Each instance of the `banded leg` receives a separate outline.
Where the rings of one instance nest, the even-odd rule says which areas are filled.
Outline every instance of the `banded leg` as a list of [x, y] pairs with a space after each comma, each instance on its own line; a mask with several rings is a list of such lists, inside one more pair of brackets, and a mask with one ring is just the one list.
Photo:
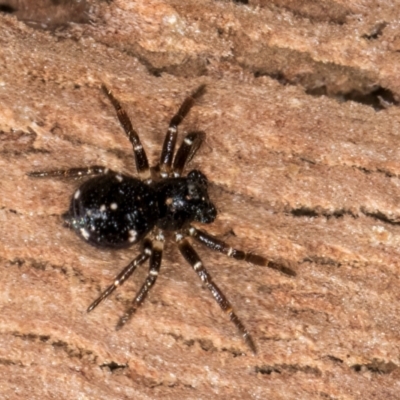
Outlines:
[[139, 137], [137, 133], [133, 128], [132, 124], [125, 110], [121, 106], [118, 100], [114, 96], [111, 91], [102, 83], [102, 89], [109, 99], [116, 110], [119, 121], [130, 141], [133, 147], [135, 159], [136, 167], [139, 175], [142, 180], [150, 181], [151, 179], [150, 171], [147, 157]]
[[168, 130], [164, 141], [160, 159], [160, 172], [162, 177], [167, 177], [171, 171], [171, 167], [176, 143], [177, 135], [177, 128], [193, 106], [196, 100], [200, 97], [205, 93], [205, 85], [201, 85], [189, 96], [184, 100], [178, 111], [172, 118], [170, 122]]
[[205, 138], [205, 133], [201, 131], [196, 131], [188, 133], [188, 134], [183, 141], [176, 154], [174, 159], [173, 168], [174, 176], [177, 177], [181, 176], [181, 174], [186, 165], [193, 157], [197, 151], [200, 147]]
[[90, 167], [74, 168], [63, 170], [36, 171], [30, 172], [27, 175], [31, 177], [40, 178], [55, 177], [78, 178], [90, 176], [103, 175], [109, 173], [115, 173], [108, 168], [101, 166], [92, 166]]
[[184, 239], [177, 233], [176, 238], [180, 252], [186, 260], [193, 268], [202, 281], [211, 292], [214, 298], [225, 313], [229, 316], [230, 320], [234, 323], [245, 342], [255, 355], [257, 351], [252, 338], [241, 321], [239, 319], [235, 313], [230, 303], [220, 289], [213, 281], [211, 277], [204, 267], [199, 257], [193, 248], [186, 239]]
[[131, 305], [124, 314], [119, 320], [116, 326], [116, 330], [121, 329], [128, 321], [142, 304], [147, 296], [149, 291], [153, 286], [156, 281], [159, 271], [161, 264], [162, 259], [163, 243], [164, 239], [161, 233], [153, 243], [153, 246], [149, 264], [149, 271], [146, 280], [137, 294]]
[[240, 250], [231, 247], [223, 241], [220, 240], [204, 231], [197, 229], [193, 227], [190, 227], [187, 232], [199, 242], [209, 248], [224, 254], [237, 260], [243, 260], [256, 265], [269, 267], [269, 268], [277, 270], [287, 275], [292, 276], [296, 276], [296, 272], [289, 268], [284, 265], [268, 260], [261, 256]]
[[120, 272], [116, 277], [113, 283], [88, 307], [87, 312], [91, 312], [95, 308], [105, 299], [112, 293], [114, 292], [117, 287], [122, 285], [133, 273], [137, 267], [148, 259], [152, 253], [152, 247], [151, 242], [148, 238], [144, 241], [142, 253], [139, 255]]

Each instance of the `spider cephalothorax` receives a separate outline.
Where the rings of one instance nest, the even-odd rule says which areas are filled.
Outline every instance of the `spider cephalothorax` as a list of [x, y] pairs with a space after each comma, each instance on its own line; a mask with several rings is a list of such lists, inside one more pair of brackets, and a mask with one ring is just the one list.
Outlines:
[[151, 173], [146, 155], [137, 133], [133, 128], [128, 116], [112, 93], [103, 84], [102, 88], [116, 110], [120, 122], [133, 146], [137, 171], [140, 179], [120, 174], [102, 166], [95, 166], [62, 170], [31, 172], [29, 176], [38, 177], [64, 176], [76, 178], [91, 177], [78, 188], [72, 197], [69, 210], [64, 215], [65, 223], [87, 242], [101, 248], [124, 248], [139, 242], [143, 243], [142, 252], [118, 274], [113, 283], [89, 306], [88, 311], [92, 310], [118, 287], [133, 273], [137, 266], [149, 259], [149, 272], [147, 278], [130, 306], [117, 324], [118, 329], [124, 325], [142, 303], [156, 280], [160, 269], [165, 238], [162, 231], [174, 231], [176, 242], [181, 253], [210, 291], [224, 312], [228, 314], [249, 347], [255, 354], [256, 348], [250, 335], [235, 313], [230, 303], [209, 275], [187, 238], [192, 237], [207, 247], [239, 260], [244, 260], [254, 264], [274, 268], [293, 276], [293, 271], [285, 267], [269, 261], [260, 256], [235, 249], [213, 236], [190, 225], [194, 221], [206, 224], [214, 222], [217, 214], [215, 206], [209, 199], [207, 178], [199, 170], [193, 170], [183, 177], [181, 172], [195, 154], [205, 137], [204, 132], [194, 131], [187, 134], [175, 155], [177, 128], [199, 97], [205, 92], [205, 86], [201, 85], [189, 96], [185, 99], [178, 111], [171, 120], [164, 143], [158, 168]]

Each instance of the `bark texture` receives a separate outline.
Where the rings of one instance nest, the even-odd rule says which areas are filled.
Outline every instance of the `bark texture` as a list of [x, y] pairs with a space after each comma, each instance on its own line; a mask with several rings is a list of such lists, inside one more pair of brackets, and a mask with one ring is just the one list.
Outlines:
[[[0, 399], [8, 399], [332, 399], [399, 399], [400, 383], [400, 149], [400, 7], [397, 1], [343, 0], [206, 1], [36, 1], [0, 1], [0, 171]], [[116, 333], [115, 323], [144, 280], [147, 268], [143, 267], [107, 301], [89, 315], [85, 309], [137, 253], [137, 248], [113, 252], [94, 249], [62, 226], [61, 216], [79, 182], [56, 179], [33, 180], [26, 175], [29, 171], [103, 164], [117, 171], [134, 174], [133, 152], [107, 99], [99, 88], [104, 81], [126, 108], [141, 138], [152, 164], [156, 164], [167, 125], [183, 98], [200, 84], [207, 83], [207, 92], [179, 130], [199, 129], [207, 132], [207, 140], [190, 167], [201, 169], [212, 182], [210, 193], [220, 216], [207, 230], [234, 245], [291, 265], [299, 274], [293, 279], [268, 269], [234, 261], [196, 246], [208, 270], [230, 300], [257, 343], [259, 354], [253, 357], [171, 241], [167, 244], [160, 276], [148, 299], [126, 328]]]

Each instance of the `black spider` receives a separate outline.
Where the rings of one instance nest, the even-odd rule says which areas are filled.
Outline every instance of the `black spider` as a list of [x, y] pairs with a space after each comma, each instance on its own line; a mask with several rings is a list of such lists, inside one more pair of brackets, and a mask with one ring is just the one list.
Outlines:
[[205, 246], [239, 260], [244, 260], [257, 265], [271, 267], [292, 276], [295, 272], [284, 266], [268, 261], [263, 257], [232, 248], [224, 242], [191, 225], [192, 221], [208, 224], [215, 220], [217, 212], [208, 195], [208, 182], [206, 176], [198, 170], [193, 170], [185, 177], [181, 176], [183, 169], [192, 158], [205, 138], [205, 132], [195, 131], [188, 133], [174, 157], [178, 126], [191, 109], [197, 99], [205, 93], [205, 84], [198, 87], [191, 95], [187, 97], [171, 120], [164, 142], [158, 169], [150, 170], [146, 154], [137, 133], [133, 128], [129, 117], [118, 101], [106, 87], [102, 85], [103, 90], [115, 108], [120, 122], [133, 146], [136, 166], [140, 179], [120, 174], [101, 166], [60, 170], [30, 172], [31, 177], [75, 177], [95, 176], [85, 182], [77, 189], [72, 198], [69, 211], [63, 216], [67, 225], [90, 244], [103, 248], [124, 248], [143, 241], [143, 251], [117, 275], [114, 281], [89, 307], [87, 311], [91, 311], [103, 300], [107, 297], [133, 273], [137, 266], [149, 259], [149, 271], [146, 280], [130, 306], [117, 324], [118, 330], [127, 322], [144, 300], [157, 278], [161, 264], [164, 241], [163, 231], [174, 231], [179, 250], [212, 294], [219, 305], [235, 325], [251, 350], [256, 354], [256, 347], [250, 335], [235, 313], [230, 303], [203, 266], [202, 262], [187, 238], [192, 237]]

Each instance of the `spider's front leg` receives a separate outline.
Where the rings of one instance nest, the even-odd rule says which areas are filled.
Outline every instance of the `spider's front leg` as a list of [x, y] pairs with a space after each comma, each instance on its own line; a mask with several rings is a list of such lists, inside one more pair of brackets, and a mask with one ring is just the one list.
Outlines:
[[183, 235], [176, 233], [176, 240], [181, 253], [185, 259], [192, 267], [202, 281], [211, 292], [214, 298], [225, 313], [229, 316], [230, 320], [234, 323], [245, 342], [254, 354], [258, 352], [251, 336], [234, 311], [232, 306], [219, 287], [216, 285], [207, 271], [204, 267], [200, 258], [193, 248], [186, 239], [181, 236]]
[[264, 266], [277, 270], [287, 275], [292, 276], [296, 276], [296, 272], [290, 268], [284, 265], [277, 262], [271, 261], [259, 255], [247, 252], [233, 248], [223, 241], [201, 230], [195, 228], [191, 226], [186, 232], [202, 244], [215, 251], [217, 251], [237, 260], [241, 260], [246, 261], [255, 265]]
[[160, 172], [162, 177], [168, 177], [171, 171], [171, 167], [176, 143], [177, 135], [177, 129], [179, 125], [188, 113], [195, 103], [195, 101], [205, 93], [205, 85], [201, 85], [189, 96], [184, 100], [178, 111], [172, 118], [170, 122], [168, 130], [164, 141], [160, 159]]
[[187, 163], [191, 160], [197, 151], [200, 147], [205, 138], [205, 133], [201, 131], [194, 131], [189, 133], [188, 133], [178, 150], [175, 156], [173, 166], [173, 172], [175, 177], [179, 177]]

